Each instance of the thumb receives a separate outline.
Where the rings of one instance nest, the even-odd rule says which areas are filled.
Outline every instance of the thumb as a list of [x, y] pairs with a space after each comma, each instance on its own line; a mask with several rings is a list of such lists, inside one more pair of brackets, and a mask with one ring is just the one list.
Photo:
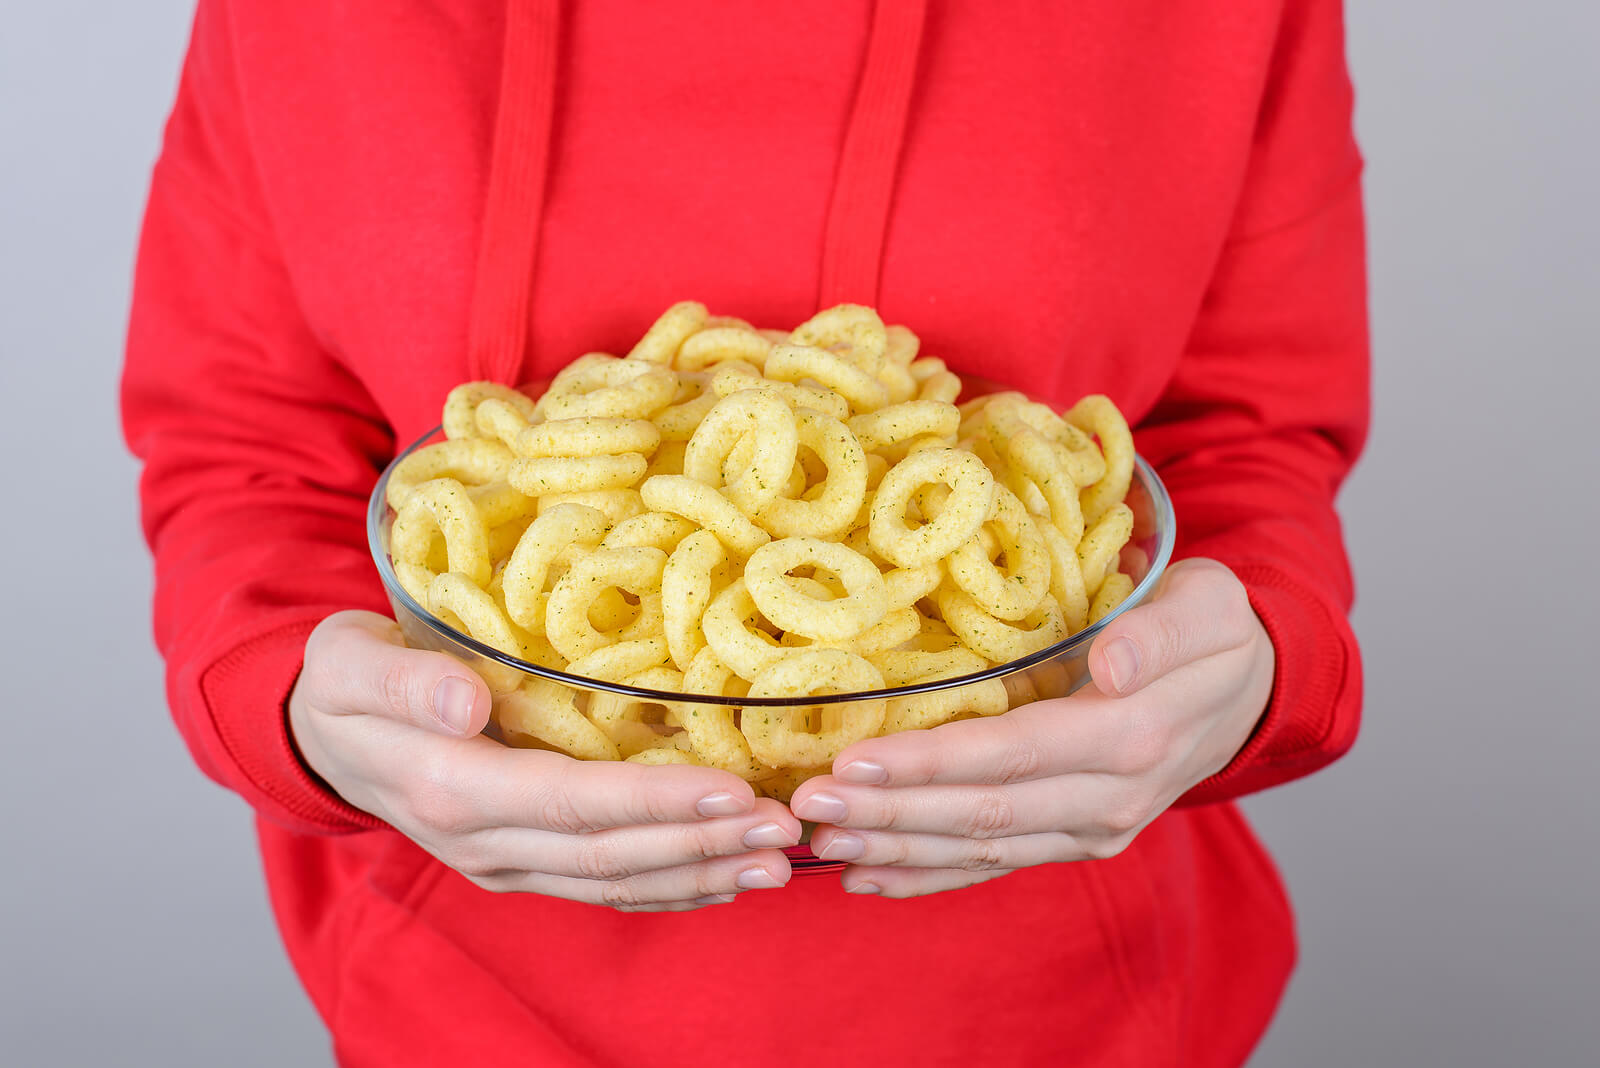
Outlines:
[[1126, 697], [1183, 665], [1243, 644], [1250, 637], [1246, 621], [1253, 616], [1244, 587], [1226, 566], [1214, 560], [1194, 557], [1171, 566], [1163, 577], [1154, 598], [1114, 619], [1092, 644], [1087, 663], [1096, 688], [1109, 697]]
[[306, 669], [321, 681], [324, 698], [319, 704], [330, 711], [374, 714], [444, 735], [467, 736], [481, 732], [488, 722], [492, 697], [487, 686], [471, 669], [444, 653], [405, 648], [395, 622], [374, 613], [349, 611], [332, 614], [315, 629], [307, 642]]

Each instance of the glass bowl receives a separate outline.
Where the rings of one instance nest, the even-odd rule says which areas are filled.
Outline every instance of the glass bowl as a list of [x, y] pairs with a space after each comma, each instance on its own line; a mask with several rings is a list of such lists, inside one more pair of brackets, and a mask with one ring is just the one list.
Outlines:
[[[448, 653], [479, 673], [496, 693], [496, 705], [526, 679], [543, 679], [570, 690], [580, 711], [596, 694], [606, 694], [637, 703], [650, 719], [660, 720], [664, 710], [687, 705], [721, 705], [739, 709], [770, 708], [785, 716], [816, 708], [931, 694], [953, 699], [954, 693], [999, 680], [1005, 688], [1009, 707], [1069, 695], [1088, 680], [1087, 658], [1092, 642], [1111, 620], [1148, 597], [1171, 558], [1176, 535], [1171, 500], [1156, 473], [1141, 457], [1136, 459], [1134, 475], [1126, 501], [1134, 515], [1133, 534], [1121, 554], [1121, 569], [1135, 582], [1131, 594], [1107, 616], [1057, 643], [1025, 657], [969, 675], [861, 693], [817, 695], [800, 698], [747, 698], [659, 691], [567, 674], [513, 657], [476, 640], [431, 614], [402, 587], [389, 558], [389, 537], [394, 515], [386, 500], [387, 484], [396, 465], [418, 449], [445, 438], [438, 426], [397, 456], [380, 477], [370, 497], [367, 522], [369, 547], [407, 646]], [[818, 860], [804, 844], [786, 850], [795, 872], [841, 870], [841, 863]], [[507, 739], [492, 722], [486, 733], [506, 744], [539, 745], [532, 738]], [[803, 779], [790, 783], [788, 793]]]

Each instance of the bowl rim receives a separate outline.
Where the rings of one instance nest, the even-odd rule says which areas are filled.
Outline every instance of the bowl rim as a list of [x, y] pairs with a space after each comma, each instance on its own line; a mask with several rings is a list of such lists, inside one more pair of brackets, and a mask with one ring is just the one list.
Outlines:
[[757, 698], [661, 691], [570, 674], [513, 657], [444, 623], [415, 600], [400, 584], [384, 542], [384, 520], [388, 518], [387, 483], [398, 464], [442, 433], [442, 424], [433, 427], [392, 459], [382, 472], [369, 497], [366, 526], [369, 550], [387, 593], [441, 637], [505, 667], [577, 689], [609, 693], [644, 702], [669, 705], [719, 705], [737, 708], [815, 706], [887, 699], [949, 690], [1005, 678], [1088, 645], [1113, 621], [1125, 611], [1142, 603], [1167, 569], [1175, 547], [1176, 523], [1171, 498], [1161, 478], [1143, 457], [1135, 454], [1135, 475], [1150, 496], [1157, 527], [1157, 545], [1143, 578], [1117, 607], [1100, 620], [1058, 642], [1018, 659], [968, 674], [870, 691], [797, 697]]

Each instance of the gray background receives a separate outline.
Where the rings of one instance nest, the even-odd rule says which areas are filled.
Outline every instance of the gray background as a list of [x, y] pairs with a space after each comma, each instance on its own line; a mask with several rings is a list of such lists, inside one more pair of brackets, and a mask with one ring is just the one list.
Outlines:
[[[1255, 1065], [1593, 1065], [1600, 1040], [1596, 1003], [1600, 884], [1590, 780], [1600, 729], [1589, 681], [1596, 568], [1579, 543], [1596, 535], [1600, 240], [1596, 5], [1353, 1], [1349, 17], [1370, 203], [1377, 412], [1370, 450], [1342, 500], [1361, 591], [1355, 622], [1365, 647], [1369, 681], [1366, 728], [1355, 752], [1326, 773], [1252, 799], [1247, 808], [1280, 859], [1299, 906], [1303, 961]], [[7, 720], [0, 784], [0, 1061], [10, 1064], [327, 1064], [325, 1035], [288, 968], [268, 915], [246, 807], [198, 774], [168, 720], [147, 624], [148, 564], [135, 527], [135, 469], [116, 436], [115, 387], [138, 213], [187, 33], [187, 1], [7, 3], [0, 31], [0, 387], [8, 497], [50, 509], [47, 528], [10, 516], [0, 525], [8, 595], [3, 634]]]

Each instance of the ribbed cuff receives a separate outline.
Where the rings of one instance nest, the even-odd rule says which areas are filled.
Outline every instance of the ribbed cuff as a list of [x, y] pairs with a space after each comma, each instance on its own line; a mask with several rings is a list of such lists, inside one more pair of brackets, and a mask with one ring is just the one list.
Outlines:
[[1359, 725], [1360, 663], [1353, 635], [1341, 613], [1335, 616], [1316, 595], [1274, 567], [1244, 564], [1233, 569], [1245, 586], [1251, 604], [1273, 643], [1276, 660], [1275, 676], [1268, 705], [1250, 738], [1225, 768], [1191, 788], [1177, 803], [1186, 806], [1224, 801], [1300, 777], [1335, 760], [1352, 745]]
[[342, 834], [383, 827], [383, 821], [345, 802], [310, 772], [302, 762], [290, 736], [286, 713], [287, 702], [302, 667], [305, 641], [325, 613], [275, 627], [240, 644], [206, 668], [199, 678], [200, 693], [224, 751], [249, 789], [239, 791], [263, 818], [297, 833]]

